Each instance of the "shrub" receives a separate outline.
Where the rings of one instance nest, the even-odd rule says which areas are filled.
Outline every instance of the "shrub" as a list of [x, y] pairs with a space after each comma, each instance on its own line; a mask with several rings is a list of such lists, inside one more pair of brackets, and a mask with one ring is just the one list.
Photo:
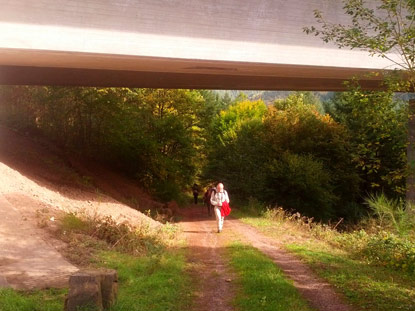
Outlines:
[[333, 193], [333, 187], [330, 174], [324, 167], [323, 163], [317, 160], [310, 155], [299, 155], [286, 152], [280, 155], [279, 158], [273, 160], [268, 169], [267, 187], [264, 192], [266, 201], [283, 206], [290, 209], [292, 208], [311, 217], [314, 216], [324, 219], [328, 219], [334, 214], [333, 207], [338, 199]]
[[61, 224], [61, 229], [69, 242], [71, 233], [86, 235], [98, 240], [104, 241], [109, 249], [115, 249], [121, 252], [136, 255], [140, 255], [148, 253], [158, 253], [171, 241], [176, 237], [177, 230], [177, 226], [171, 225], [164, 225], [157, 228], [152, 228], [144, 223], [139, 226], [133, 226], [125, 222], [121, 223], [117, 222], [109, 216], [101, 218], [81, 217], [72, 213], [63, 217]]
[[415, 243], [414, 243], [407, 239], [401, 238], [391, 233], [386, 232], [382, 232], [378, 234], [371, 236], [368, 241], [366, 248], [363, 250], [363, 254], [370, 262], [398, 270], [402, 270], [414, 274], [415, 272]]

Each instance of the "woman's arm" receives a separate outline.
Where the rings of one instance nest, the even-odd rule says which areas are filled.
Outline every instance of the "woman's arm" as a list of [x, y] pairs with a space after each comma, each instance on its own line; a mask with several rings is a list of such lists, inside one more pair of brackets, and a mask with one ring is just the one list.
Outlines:
[[219, 205], [217, 201], [216, 200], [216, 193], [212, 191], [211, 197], [210, 199], [210, 203], [215, 206], [218, 206]]
[[227, 192], [225, 189], [225, 199], [228, 204], [230, 203], [229, 197]]

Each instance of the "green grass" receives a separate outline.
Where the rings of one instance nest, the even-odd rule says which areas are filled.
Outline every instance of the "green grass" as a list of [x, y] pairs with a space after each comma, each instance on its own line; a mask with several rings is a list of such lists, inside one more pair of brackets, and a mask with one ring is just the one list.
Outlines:
[[99, 265], [117, 270], [119, 277], [119, 292], [118, 301], [111, 310], [114, 311], [144, 311], [149, 310], [158, 311], [189, 310], [192, 298], [192, 292], [190, 279], [185, 272], [186, 264], [183, 251], [166, 251], [162, 255], [141, 257], [135, 257], [130, 255], [113, 252], [102, 252], [99, 256]]
[[275, 224], [272, 220], [265, 217], [263, 217], [257, 213], [254, 213], [237, 209], [233, 209], [232, 212], [232, 216], [240, 220], [245, 223], [253, 226], [259, 228], [269, 227], [274, 225]]
[[235, 304], [238, 309], [242, 311], [260, 310], [267, 311], [267, 310], [302, 311], [312, 310], [301, 296], [291, 282], [287, 280], [280, 269], [267, 257], [255, 248], [237, 243], [233, 243], [227, 250], [228, 255], [231, 260], [231, 264], [238, 276], [236, 282], [238, 290], [235, 300]]
[[402, 310], [415, 310], [415, 278], [386, 268], [370, 265], [363, 261], [351, 258], [347, 253], [329, 246], [323, 246], [321, 242], [315, 244], [301, 245], [295, 244], [287, 245], [288, 249], [303, 259], [315, 270], [317, 274], [326, 279], [341, 291], [349, 300], [353, 304], [361, 310], [381, 311]]
[[26, 292], [15, 291], [11, 289], [0, 289], [0, 311], [63, 311], [63, 304], [64, 300], [67, 290], [63, 289], [54, 289], [38, 291]]

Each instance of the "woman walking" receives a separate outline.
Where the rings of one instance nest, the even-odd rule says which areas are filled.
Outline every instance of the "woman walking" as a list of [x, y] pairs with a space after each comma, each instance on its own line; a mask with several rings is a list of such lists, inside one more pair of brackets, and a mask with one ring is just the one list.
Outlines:
[[222, 230], [224, 221], [224, 217], [221, 214], [221, 210], [223, 203], [223, 202], [227, 202], [229, 204], [230, 200], [227, 192], [224, 188], [223, 184], [219, 183], [216, 188], [216, 193], [214, 192], [213, 191], [210, 200], [211, 203], [214, 207], [214, 211], [216, 218], [218, 230], [219, 234]]

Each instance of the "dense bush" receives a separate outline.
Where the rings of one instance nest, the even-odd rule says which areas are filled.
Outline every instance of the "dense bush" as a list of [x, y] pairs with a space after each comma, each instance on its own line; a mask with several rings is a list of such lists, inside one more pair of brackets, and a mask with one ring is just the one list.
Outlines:
[[262, 199], [273, 204], [278, 204], [287, 208], [291, 208], [310, 216], [315, 215], [319, 218], [329, 219], [334, 213], [332, 209], [338, 198], [334, 195], [332, 181], [329, 171], [324, 168], [323, 163], [315, 159], [310, 155], [299, 155], [287, 152], [284, 152], [268, 164], [266, 187], [261, 198]]
[[402, 270], [411, 273], [415, 274], [415, 244], [414, 242], [387, 232], [383, 232], [370, 237], [366, 247], [363, 251], [364, 256], [370, 261], [374, 263], [398, 270]]
[[412, 229], [411, 234], [399, 235], [390, 231], [384, 231], [389, 227], [376, 226], [375, 230], [369, 226], [364, 226], [357, 230], [349, 232], [340, 232], [335, 229], [338, 223], [330, 226], [326, 224], [318, 223], [312, 219], [304, 216], [299, 213], [290, 213], [279, 207], [274, 208], [266, 208], [261, 216], [278, 224], [281, 230], [287, 230], [292, 232], [308, 234], [320, 240], [324, 240], [330, 244], [345, 251], [351, 256], [359, 260], [363, 260], [373, 265], [377, 265], [391, 268], [395, 270], [402, 271], [410, 275], [415, 275], [415, 237]]

